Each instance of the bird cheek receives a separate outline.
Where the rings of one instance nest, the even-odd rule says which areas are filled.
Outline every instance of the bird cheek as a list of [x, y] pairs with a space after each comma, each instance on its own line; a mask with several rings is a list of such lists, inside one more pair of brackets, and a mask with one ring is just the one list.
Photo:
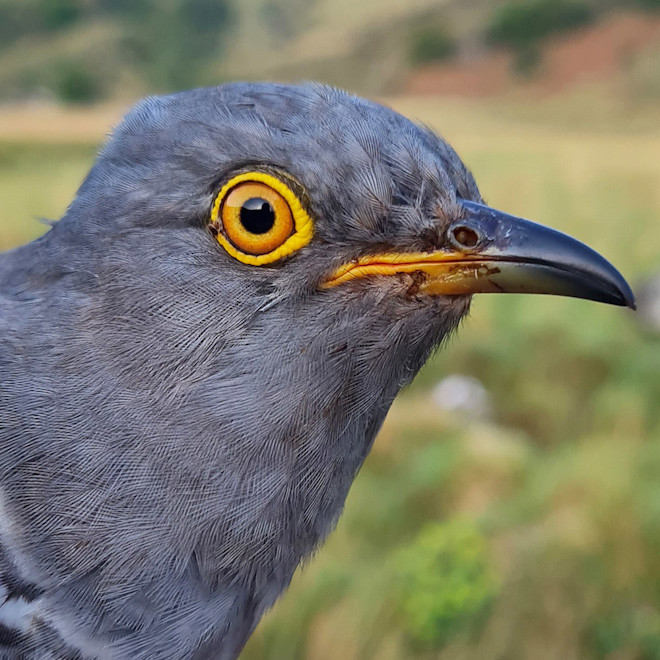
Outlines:
[[440, 307], [439, 313], [450, 313], [462, 316], [469, 311], [472, 295], [454, 295], [450, 296], [438, 295], [430, 295], [425, 291], [428, 275], [420, 270], [409, 273], [399, 273], [393, 278], [377, 278], [384, 280], [390, 279], [396, 282], [396, 291], [390, 291], [390, 293], [425, 306]]
[[400, 273], [398, 277], [401, 283], [405, 288], [405, 295], [409, 297], [415, 297], [419, 295], [426, 280], [426, 275], [418, 270], [417, 272], [407, 273]]
[[445, 245], [445, 224], [437, 226], [428, 227], [422, 231], [419, 237], [422, 243], [421, 248], [421, 252], [433, 252], [442, 249]]

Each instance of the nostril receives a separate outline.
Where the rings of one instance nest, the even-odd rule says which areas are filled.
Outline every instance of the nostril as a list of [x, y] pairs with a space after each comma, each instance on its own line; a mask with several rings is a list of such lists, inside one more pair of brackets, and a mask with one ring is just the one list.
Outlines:
[[460, 225], [451, 229], [450, 236], [453, 242], [457, 247], [470, 249], [476, 247], [480, 239], [479, 234], [473, 229], [466, 226]]

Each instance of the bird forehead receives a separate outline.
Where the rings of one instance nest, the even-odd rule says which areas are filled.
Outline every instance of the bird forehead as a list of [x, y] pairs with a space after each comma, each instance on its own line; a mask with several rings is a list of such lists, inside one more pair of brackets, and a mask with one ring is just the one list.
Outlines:
[[297, 87], [278, 87], [276, 93], [269, 88], [245, 93], [233, 108], [239, 108], [239, 117], [248, 97], [253, 99], [250, 109], [253, 117], [262, 120], [267, 130], [266, 141], [287, 157], [287, 164], [295, 170], [300, 170], [301, 178], [312, 178], [308, 173], [323, 181], [332, 180], [334, 189], [339, 184], [346, 185], [341, 195], [344, 199], [352, 192], [351, 187], [362, 196], [368, 191], [375, 198], [389, 195], [410, 198], [417, 195], [422, 181], [441, 190], [451, 188], [447, 156], [441, 140], [401, 115], [388, 108], [331, 88], [313, 85]]
[[321, 84], [281, 85], [266, 83], [234, 83], [212, 88], [201, 89], [143, 100], [127, 115], [103, 153], [102, 164], [123, 169], [124, 189], [142, 198], [160, 190], [144, 203], [151, 213], [187, 206], [197, 214], [203, 214], [210, 203], [209, 197], [238, 170], [271, 168], [291, 174], [304, 188], [319, 225], [317, 231], [360, 240], [376, 229], [381, 236], [394, 234], [404, 226], [412, 227], [427, 224], [434, 218], [451, 216], [457, 197], [479, 199], [475, 183], [453, 150], [437, 135], [388, 108]]
[[275, 162], [280, 161], [309, 191], [310, 197], [330, 224], [343, 231], [347, 229], [395, 229], [403, 223], [423, 224], [427, 218], [451, 216], [458, 196], [475, 197], [476, 187], [454, 151], [435, 134], [388, 108], [328, 87], [312, 86], [237, 88], [231, 105], [244, 121], [246, 105], [253, 120], [262, 120], [261, 132], [267, 132], [255, 146], [256, 151], [266, 150]]
[[215, 88], [195, 90], [164, 97], [153, 97], [138, 104], [127, 116], [115, 134], [115, 142], [120, 144], [123, 158], [142, 158], [157, 151], [177, 157], [198, 157], [223, 169], [229, 164], [258, 162], [278, 164], [299, 173], [302, 179], [329, 178], [320, 173], [331, 174], [334, 181], [352, 184], [357, 188], [382, 187], [396, 188], [393, 194], [417, 191], [424, 180], [429, 184], [437, 182], [440, 189], [452, 188], [450, 172], [455, 155], [441, 139], [389, 108], [323, 85], [289, 85], [234, 83]]

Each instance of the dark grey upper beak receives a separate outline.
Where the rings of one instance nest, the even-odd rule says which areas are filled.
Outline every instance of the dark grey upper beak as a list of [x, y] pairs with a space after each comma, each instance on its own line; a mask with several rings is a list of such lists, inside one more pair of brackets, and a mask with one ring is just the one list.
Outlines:
[[465, 216], [448, 228], [448, 240], [462, 257], [461, 263], [472, 263], [474, 267], [491, 266], [465, 288], [464, 293], [493, 292], [541, 293], [576, 297], [635, 308], [634, 294], [626, 281], [614, 266], [588, 246], [558, 231], [499, 211], [473, 201], [463, 201]]
[[591, 248], [558, 231], [499, 211], [479, 203], [462, 200], [463, 217], [451, 223], [447, 229], [445, 246], [433, 252], [392, 252], [367, 255], [340, 267], [322, 285], [328, 288], [356, 278], [413, 273], [421, 275], [416, 281], [418, 293], [430, 295], [469, 295], [477, 293], [531, 293], [570, 296], [635, 308], [634, 295], [624, 278], [611, 264]]

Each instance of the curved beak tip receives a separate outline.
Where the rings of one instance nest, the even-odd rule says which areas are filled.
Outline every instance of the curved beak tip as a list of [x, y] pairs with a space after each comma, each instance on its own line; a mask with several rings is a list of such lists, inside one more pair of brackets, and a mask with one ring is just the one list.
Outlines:
[[626, 280], [612, 264], [588, 246], [569, 236], [551, 228], [509, 215], [475, 202], [463, 200], [469, 225], [479, 234], [486, 238], [484, 248], [476, 257], [498, 263], [501, 272], [498, 277], [501, 291], [511, 292], [542, 293], [577, 297], [636, 309], [635, 296]]
[[626, 290], [628, 291], [624, 292], [623, 300], [622, 304], [626, 306], [633, 311], [637, 310], [636, 300], [633, 291], [628, 286]]

